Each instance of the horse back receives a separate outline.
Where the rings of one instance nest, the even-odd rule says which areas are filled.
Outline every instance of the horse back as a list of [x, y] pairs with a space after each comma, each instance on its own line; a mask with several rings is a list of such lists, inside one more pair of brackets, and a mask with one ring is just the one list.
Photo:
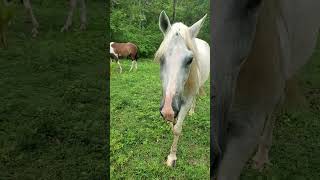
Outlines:
[[126, 57], [130, 55], [133, 57], [135, 57], [138, 51], [138, 49], [136, 45], [130, 42], [126, 43], [112, 43], [111, 47], [113, 48], [115, 53], [122, 57]]

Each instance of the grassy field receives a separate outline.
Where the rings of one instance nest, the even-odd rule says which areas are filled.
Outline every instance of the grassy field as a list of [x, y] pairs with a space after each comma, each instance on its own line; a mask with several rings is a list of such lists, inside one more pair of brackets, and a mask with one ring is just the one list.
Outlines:
[[159, 65], [150, 59], [138, 60], [138, 71], [129, 73], [130, 65], [130, 60], [126, 60], [122, 61], [123, 73], [119, 75], [119, 70], [116, 63], [111, 63], [111, 76], [110, 80], [111, 102], [111, 136], [110, 140], [111, 150], [111, 179], [119, 179], [123, 178], [136, 179], [209, 179], [210, 145], [209, 131], [210, 127], [209, 82], [207, 84], [206, 89], [207, 95], [199, 98], [197, 103], [196, 112], [193, 116], [189, 116], [185, 119], [182, 132], [182, 136], [179, 140], [177, 157], [178, 157], [176, 168], [168, 168], [164, 163], [170, 149], [173, 138], [172, 132], [169, 125], [160, 116], [159, 110], [162, 88], [160, 84], [159, 69]]
[[320, 43], [319, 43], [310, 61], [300, 72], [299, 77], [301, 84], [301, 89], [303, 94], [306, 98], [306, 105], [298, 109], [293, 109], [281, 114], [277, 119], [274, 132], [273, 144], [271, 150], [270, 158], [272, 165], [268, 167], [261, 173], [251, 169], [251, 163], [248, 167], [242, 178], [244, 180], [251, 180], [271, 178], [277, 180], [297, 179], [298, 180], [311, 180], [320, 179], [320, 132], [319, 134], [320, 126]]
[[88, 29], [84, 32], [79, 31], [79, 19], [78, 10], [74, 18], [74, 25], [70, 32], [60, 33], [60, 29], [65, 21], [68, 5], [67, 1], [41, 1], [33, 1], [34, 10], [40, 24], [40, 35], [36, 38], [31, 38], [31, 24], [22, 5], [18, 5], [13, 24], [9, 27], [8, 42], [10, 48], [6, 50], [0, 49], [0, 161], [0, 179], [102, 179], [106, 174], [106, 127], [105, 129], [106, 65], [104, 42], [106, 18], [105, 1], [88, 1]]

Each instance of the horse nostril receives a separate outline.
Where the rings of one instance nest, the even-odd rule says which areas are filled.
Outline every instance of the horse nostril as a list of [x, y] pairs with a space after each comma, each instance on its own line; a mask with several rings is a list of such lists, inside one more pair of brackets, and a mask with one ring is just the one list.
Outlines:
[[180, 106], [181, 105], [177, 104], [172, 106], [174, 114], [174, 118], [177, 118], [178, 115], [180, 110]]
[[179, 113], [179, 109], [178, 111], [174, 111], [174, 118], [178, 118], [177, 117]]

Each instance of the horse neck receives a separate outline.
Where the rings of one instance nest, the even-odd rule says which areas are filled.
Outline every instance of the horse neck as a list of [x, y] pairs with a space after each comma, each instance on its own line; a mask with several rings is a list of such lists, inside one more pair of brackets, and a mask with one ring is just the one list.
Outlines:
[[[190, 96], [194, 96], [198, 93], [200, 84], [199, 64], [198, 59], [198, 52], [196, 51], [194, 51], [194, 58], [190, 68], [190, 73], [186, 82], [185, 88], [186, 94]], [[196, 50], [196, 47], [193, 49]]]
[[284, 80], [283, 75], [281, 71], [280, 52], [280, 45], [276, 23], [277, 14], [275, 11], [276, 9], [274, 1], [265, 1], [261, 8], [259, 14], [255, 36], [250, 53], [246, 61], [243, 65], [240, 71], [237, 83], [236, 97], [239, 102], [246, 102], [251, 103], [256, 102], [265, 97], [273, 97], [279, 91], [279, 87], [283, 86]]

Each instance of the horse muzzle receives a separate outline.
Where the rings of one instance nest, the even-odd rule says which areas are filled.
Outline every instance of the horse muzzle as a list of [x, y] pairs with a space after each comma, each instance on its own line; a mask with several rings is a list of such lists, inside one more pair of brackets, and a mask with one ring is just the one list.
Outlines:
[[172, 122], [174, 125], [176, 122], [176, 120], [178, 116], [180, 109], [181, 105], [181, 101], [179, 97], [180, 96], [165, 96], [161, 103], [160, 108], [160, 113], [164, 120], [168, 121], [166, 122]]
[[174, 111], [172, 108], [170, 109], [161, 108], [163, 109], [159, 111], [161, 112], [160, 113], [164, 120], [169, 121], [167, 122], [172, 122], [174, 125], [176, 122], [176, 120], [179, 112], [178, 111]]

